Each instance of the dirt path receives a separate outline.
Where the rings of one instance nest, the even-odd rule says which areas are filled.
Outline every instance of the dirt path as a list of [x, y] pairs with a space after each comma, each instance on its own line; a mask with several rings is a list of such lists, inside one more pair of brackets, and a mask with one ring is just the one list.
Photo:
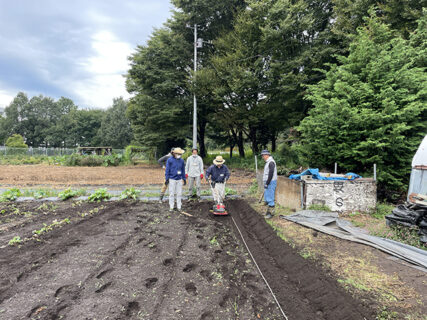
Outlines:
[[[0, 186], [19, 187], [50, 186], [59, 188], [66, 186], [103, 186], [107, 185], [114, 186], [134, 186], [160, 184], [164, 183], [164, 170], [156, 165], [127, 166], [113, 167], [69, 167], [42, 165], [21, 165], [17, 166], [11, 165], [0, 165]], [[255, 177], [254, 173], [241, 170], [232, 170], [229, 184], [250, 184]]]

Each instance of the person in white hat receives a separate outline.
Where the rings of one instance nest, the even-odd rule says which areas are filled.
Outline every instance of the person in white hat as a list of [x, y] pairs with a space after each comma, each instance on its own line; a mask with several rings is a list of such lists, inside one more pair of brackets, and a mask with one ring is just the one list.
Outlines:
[[193, 186], [196, 185], [196, 191], [197, 199], [201, 198], [200, 197], [201, 189], [201, 181], [204, 175], [203, 162], [202, 158], [198, 154], [198, 149], [193, 147], [192, 151], [192, 155], [187, 158], [186, 165], [186, 178], [188, 178], [189, 183], [189, 193], [191, 197], [193, 190]]
[[173, 149], [173, 157], [169, 158], [166, 163], [165, 179], [165, 184], [169, 186], [169, 201], [170, 211], [174, 211], [175, 197], [176, 195], [177, 209], [179, 211], [181, 211], [182, 203], [181, 199], [182, 193], [182, 186], [186, 185], [185, 168], [185, 164], [182, 155], [185, 151], [178, 147]]
[[227, 167], [224, 163], [225, 161], [222, 156], [218, 156], [213, 160], [213, 164], [206, 171], [206, 178], [211, 178], [211, 183], [214, 190], [214, 194], [213, 194], [215, 202], [220, 204], [218, 205], [223, 205], [222, 201], [225, 197], [225, 187], [224, 183], [229, 179], [230, 173]]

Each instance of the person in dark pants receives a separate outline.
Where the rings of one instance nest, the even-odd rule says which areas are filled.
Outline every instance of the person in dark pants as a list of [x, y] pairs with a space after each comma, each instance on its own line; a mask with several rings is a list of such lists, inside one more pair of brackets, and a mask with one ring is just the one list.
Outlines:
[[265, 216], [265, 218], [269, 219], [273, 217], [274, 213], [275, 205], [275, 192], [277, 185], [277, 167], [275, 162], [273, 158], [268, 150], [264, 150], [260, 153], [262, 157], [265, 162], [263, 177], [263, 182], [265, 191], [264, 192], [264, 200], [268, 207]]

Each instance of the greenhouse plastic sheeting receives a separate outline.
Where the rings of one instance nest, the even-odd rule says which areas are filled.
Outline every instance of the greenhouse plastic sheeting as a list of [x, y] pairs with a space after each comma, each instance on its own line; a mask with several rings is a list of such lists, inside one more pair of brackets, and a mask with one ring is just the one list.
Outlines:
[[422, 141], [416, 153], [413, 158], [412, 165], [413, 168], [417, 166], [427, 166], [427, 134]]
[[308, 210], [304, 210], [288, 216], [280, 215], [281, 218], [297, 223], [324, 233], [338, 237], [347, 240], [360, 243], [374, 247], [408, 262], [421, 267], [423, 271], [427, 272], [427, 251], [395, 241], [374, 236], [369, 235], [365, 230], [355, 227], [348, 221], [339, 218], [337, 213], [331, 212]]

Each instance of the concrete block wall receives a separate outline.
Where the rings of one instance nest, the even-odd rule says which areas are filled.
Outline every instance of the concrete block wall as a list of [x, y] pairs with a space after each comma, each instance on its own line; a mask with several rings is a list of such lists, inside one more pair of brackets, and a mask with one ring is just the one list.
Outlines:
[[[285, 177], [279, 176], [276, 191], [276, 202], [280, 205], [297, 211], [309, 207], [313, 204], [324, 205], [328, 206], [332, 211], [343, 212], [352, 212], [357, 211], [366, 212], [376, 207], [377, 197], [377, 190], [376, 183], [373, 179], [367, 178], [357, 179], [352, 181], [344, 180], [340, 181], [328, 180], [311, 180], [299, 181], [291, 180]], [[259, 191], [263, 192], [262, 174], [258, 173], [257, 178]], [[303, 196], [300, 195], [302, 190]]]
[[352, 212], [357, 211], [366, 212], [376, 207], [377, 193], [376, 182], [372, 179], [368, 179], [358, 179], [351, 181], [311, 180], [305, 181], [305, 191], [304, 198], [305, 206], [308, 207], [313, 204], [327, 205], [332, 211], [343, 212]]

